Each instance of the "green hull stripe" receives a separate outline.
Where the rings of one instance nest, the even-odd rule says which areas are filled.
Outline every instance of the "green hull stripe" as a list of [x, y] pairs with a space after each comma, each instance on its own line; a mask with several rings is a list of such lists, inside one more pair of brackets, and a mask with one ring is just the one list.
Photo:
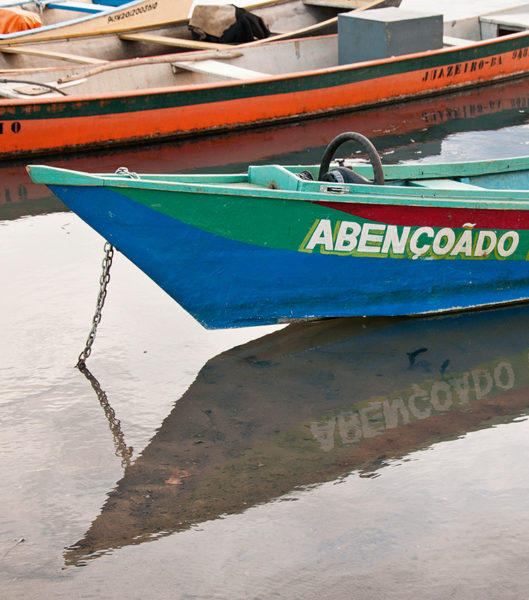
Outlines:
[[169, 217], [221, 237], [262, 247], [342, 256], [419, 259], [472, 260], [527, 260], [529, 251], [529, 231], [482, 230], [471, 227], [453, 227], [398, 226], [378, 223], [314, 203], [248, 196], [219, 196], [202, 193], [174, 193], [155, 190], [110, 188], [115, 192]]
[[317, 218], [325, 218], [339, 219], [344, 215], [341, 211], [324, 208], [313, 203], [301, 203], [284, 200], [231, 196], [220, 199], [214, 195], [195, 193], [177, 195], [173, 193], [153, 190], [141, 190], [117, 188], [110, 189], [134, 201], [182, 222], [225, 238], [261, 246], [283, 249], [296, 250]]

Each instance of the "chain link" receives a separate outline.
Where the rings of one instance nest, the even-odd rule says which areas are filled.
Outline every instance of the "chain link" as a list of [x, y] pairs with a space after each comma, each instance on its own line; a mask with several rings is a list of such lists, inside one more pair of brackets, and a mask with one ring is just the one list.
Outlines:
[[86, 361], [91, 354], [92, 346], [96, 336], [97, 329], [102, 317], [102, 311], [106, 298], [108, 284], [110, 280], [110, 270], [112, 263], [114, 252], [114, 248], [110, 242], [106, 242], [104, 248], [105, 255], [102, 264], [102, 272], [100, 278], [100, 288], [97, 300], [96, 309], [92, 322], [92, 326], [87, 339], [85, 348], [79, 356], [78, 361], [76, 366], [90, 382], [94, 390], [103, 409], [113, 436], [116, 456], [121, 457], [121, 464], [123, 468], [129, 467], [133, 452], [133, 448], [126, 445], [121, 428], [120, 420], [116, 417], [115, 412], [110, 405], [106, 394], [97, 380], [88, 369], [86, 365]]
[[114, 248], [110, 242], [106, 242], [104, 248], [105, 256], [102, 262], [102, 273], [100, 279], [100, 288], [97, 300], [96, 310], [92, 322], [92, 326], [87, 339], [85, 347], [79, 356], [76, 367], [82, 369], [91, 353], [93, 343], [96, 335], [97, 329], [102, 317], [102, 311], [105, 301], [107, 293], [107, 288], [110, 278], [110, 270], [113, 258]]

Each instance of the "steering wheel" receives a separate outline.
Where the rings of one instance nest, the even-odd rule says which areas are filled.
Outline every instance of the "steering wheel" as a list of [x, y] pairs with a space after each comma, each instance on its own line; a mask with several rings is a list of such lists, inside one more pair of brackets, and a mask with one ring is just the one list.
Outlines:
[[[384, 175], [381, 160], [376, 149], [370, 140], [361, 134], [354, 132], [345, 132], [333, 139], [327, 147], [322, 157], [318, 178], [319, 181], [330, 181], [342, 183], [373, 183], [377, 185], [384, 185]], [[351, 169], [344, 167], [338, 167], [328, 171], [330, 164], [338, 147], [348, 141], [355, 141], [359, 143], [366, 152], [370, 160], [374, 174], [374, 183], [364, 177], [356, 173]]]

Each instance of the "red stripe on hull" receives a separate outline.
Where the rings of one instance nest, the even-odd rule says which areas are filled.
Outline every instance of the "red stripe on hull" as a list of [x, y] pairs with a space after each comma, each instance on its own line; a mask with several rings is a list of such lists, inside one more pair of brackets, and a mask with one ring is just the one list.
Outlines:
[[459, 228], [468, 223], [475, 223], [477, 228], [512, 230], [529, 230], [529, 211], [510, 210], [472, 209], [433, 207], [401, 206], [389, 205], [353, 204], [320, 202], [316, 203], [350, 215], [376, 222], [401, 226], [422, 226]]

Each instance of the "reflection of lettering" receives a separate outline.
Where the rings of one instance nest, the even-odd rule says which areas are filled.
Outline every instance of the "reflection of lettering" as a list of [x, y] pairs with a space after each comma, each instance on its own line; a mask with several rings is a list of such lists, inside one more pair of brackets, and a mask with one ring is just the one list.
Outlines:
[[[495, 99], [485, 103], [476, 103], [465, 105], [459, 107], [447, 108], [430, 112], [426, 112], [422, 114], [422, 120], [428, 123], [441, 123], [455, 119], [463, 119], [472, 118], [502, 109], [502, 103], [501, 99]], [[517, 108], [529, 105], [527, 98], [516, 98], [511, 101], [511, 108]]]
[[0, 204], [3, 203], [7, 204], [13, 202], [17, 202], [24, 201], [28, 200], [28, 191], [26, 185], [20, 185], [16, 188], [5, 187], [3, 197], [0, 193]]
[[529, 105], [529, 97], [517, 97], [510, 100], [511, 108], [519, 109], [520, 108], [527, 108]]
[[28, 194], [27, 189], [25, 185], [20, 185], [18, 188], [18, 196], [20, 200], [27, 200], [28, 196]]
[[357, 410], [345, 411], [324, 421], [310, 423], [310, 430], [324, 452], [334, 449], [336, 442], [344, 446], [358, 443], [365, 439], [373, 438], [389, 430], [455, 409], [466, 408], [470, 402], [512, 389], [515, 385], [515, 375], [512, 363], [503, 361], [493, 367], [474, 369], [452, 378], [444, 379], [421, 385], [413, 384], [407, 392], [391, 398], [377, 399]]
[[414, 259], [427, 256], [435, 258], [455, 257], [460, 258], [495, 258], [504, 259], [512, 256], [518, 248], [520, 237], [517, 231], [499, 231], [474, 229], [474, 224], [467, 223], [461, 228], [454, 229], [449, 227], [437, 228], [426, 226], [415, 227], [390, 225], [379, 223], [348, 221], [339, 221], [334, 224], [328, 219], [317, 219], [300, 247], [301, 251], [339, 254], [346, 256], [377, 256]]
[[422, 77], [422, 81], [433, 81], [457, 76], [463, 74], [481, 71], [486, 68], [490, 68], [502, 65], [502, 55], [497, 55], [489, 58], [464, 62], [435, 68], [427, 70]]
[[319, 442], [322, 450], [326, 451], [330, 451], [334, 446], [334, 440], [335, 420], [334, 418], [324, 423], [311, 423], [311, 430], [313, 435]]

